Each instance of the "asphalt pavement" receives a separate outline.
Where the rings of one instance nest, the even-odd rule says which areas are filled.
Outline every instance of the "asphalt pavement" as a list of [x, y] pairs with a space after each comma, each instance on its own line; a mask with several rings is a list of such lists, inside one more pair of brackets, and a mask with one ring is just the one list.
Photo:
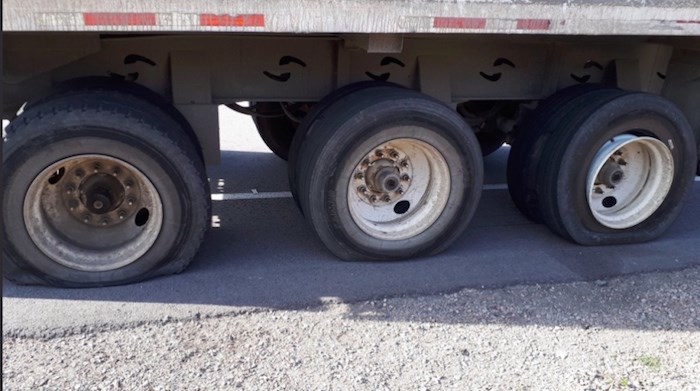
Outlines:
[[700, 265], [700, 182], [696, 182], [682, 215], [663, 237], [650, 243], [622, 246], [582, 247], [559, 238], [542, 225], [533, 224], [520, 215], [509, 198], [504, 179], [508, 147], [503, 148], [485, 160], [487, 186], [476, 214], [469, 228], [453, 246], [438, 256], [401, 262], [369, 263], [344, 262], [334, 258], [314, 235], [288, 194], [286, 163], [268, 151], [257, 135], [249, 119], [224, 109], [222, 113], [222, 164], [209, 170], [214, 201], [213, 206], [213, 225], [196, 259], [184, 273], [126, 286], [92, 289], [61, 289], [17, 285], [3, 281], [3, 335], [55, 335], [89, 329], [106, 329], [130, 327], [153, 321], [213, 316], [270, 309], [304, 309], [330, 302], [354, 302], [378, 298], [425, 295], [458, 291], [463, 288], [488, 289], [513, 285], [602, 280], [617, 276], [657, 271], [679, 270]]

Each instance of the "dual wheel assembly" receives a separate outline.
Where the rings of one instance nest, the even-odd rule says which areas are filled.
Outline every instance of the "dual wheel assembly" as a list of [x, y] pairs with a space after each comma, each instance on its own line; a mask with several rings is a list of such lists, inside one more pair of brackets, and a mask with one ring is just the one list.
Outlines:
[[107, 81], [91, 80], [26, 106], [22, 114], [8, 125], [4, 144], [2, 224], [5, 235], [3, 250], [3, 272], [8, 279], [24, 284], [46, 284], [68, 287], [87, 287], [128, 283], [183, 270], [196, 254], [209, 223], [210, 195], [201, 154], [186, 122], [157, 97], [137, 88]]
[[483, 164], [478, 142], [472, 130], [455, 111], [426, 95], [386, 83], [367, 82], [350, 85], [336, 91], [314, 106], [299, 126], [289, 151], [289, 179], [293, 195], [302, 212], [322, 241], [336, 256], [346, 260], [389, 260], [428, 255], [441, 251], [459, 237], [473, 216], [479, 201], [483, 179]]
[[696, 145], [692, 128], [678, 108], [662, 97], [645, 93], [629, 92], [593, 85], [584, 85], [564, 89], [546, 100], [522, 123], [511, 150], [507, 168], [509, 191], [516, 206], [531, 220], [544, 223], [562, 237], [584, 245], [605, 245], [643, 242], [656, 238], [666, 230], [681, 212], [684, 198], [691, 187], [697, 164]]

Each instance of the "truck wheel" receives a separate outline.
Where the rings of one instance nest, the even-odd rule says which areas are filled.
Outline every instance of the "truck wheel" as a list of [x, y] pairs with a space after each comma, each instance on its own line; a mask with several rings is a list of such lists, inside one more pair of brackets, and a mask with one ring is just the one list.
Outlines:
[[[259, 134], [264, 142], [273, 153], [284, 160], [288, 160], [290, 146], [297, 128], [297, 125], [287, 117], [282, 110], [279, 102], [257, 102], [255, 105], [257, 112], [264, 115], [259, 117], [253, 116], [253, 120], [255, 124]], [[266, 116], [279, 114], [279, 117], [268, 117]]]
[[57, 98], [32, 107], [8, 125], [4, 155], [3, 224], [7, 239], [3, 251], [4, 276], [19, 283], [37, 283], [68, 287], [83, 287], [122, 284], [183, 270], [195, 255], [208, 225], [210, 201], [204, 168], [196, 149], [176, 120], [156, 113], [158, 109], [143, 110], [142, 102], [127, 94], [86, 91]]
[[297, 206], [300, 207], [297, 186], [297, 166], [299, 153], [309, 134], [313, 132], [315, 128], [317, 119], [322, 118], [326, 110], [333, 104], [339, 100], [352, 93], [369, 88], [381, 87], [385, 87], [389, 86], [397, 88], [403, 88], [392, 83], [372, 81], [363, 81], [344, 86], [326, 95], [321, 101], [314, 105], [302, 121], [297, 130], [290, 146], [288, 158], [288, 177], [290, 190]]
[[466, 227], [474, 213], [480, 197], [483, 179], [483, 163], [477, 140], [469, 127], [458, 114], [438, 101], [414, 91], [387, 86], [380, 88], [363, 89], [349, 94], [330, 105], [313, 126], [319, 131], [311, 132], [299, 153], [297, 184], [302, 211], [326, 246], [337, 256], [346, 260], [390, 260], [432, 254], [444, 249], [458, 237]]
[[586, 84], [566, 88], [557, 92], [540, 103], [538, 107], [524, 119], [523, 123], [518, 127], [515, 140], [512, 145], [509, 154], [507, 164], [507, 180], [509, 193], [515, 205], [525, 217], [536, 223], [543, 223], [539, 207], [539, 202], [536, 187], [536, 175], [543, 149], [543, 148], [552, 133], [559, 132], [558, 121], [569, 113], [568, 107], [579, 107], [583, 101], [588, 102], [588, 95], [601, 96], [606, 96], [622, 94], [620, 90], [605, 87], [598, 84]]
[[579, 107], [568, 117], [558, 122], [561, 132], [553, 135], [547, 142], [538, 171], [538, 190], [542, 215], [549, 227], [562, 236], [584, 245], [599, 245], [633, 243], [654, 239], [663, 233], [677, 217], [683, 207], [682, 202], [691, 185], [697, 159], [693, 131], [681, 111], [670, 102], [658, 96], [642, 93], [629, 93], [610, 100], [592, 110]]

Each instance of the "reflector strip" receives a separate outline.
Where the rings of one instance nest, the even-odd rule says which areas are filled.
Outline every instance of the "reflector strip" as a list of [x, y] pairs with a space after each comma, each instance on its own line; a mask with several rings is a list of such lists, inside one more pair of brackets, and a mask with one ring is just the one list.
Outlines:
[[550, 30], [551, 21], [547, 19], [518, 19], [517, 21], [516, 28], [522, 30]]
[[241, 14], [233, 16], [228, 14], [200, 14], [200, 26], [217, 27], [265, 27], [265, 19], [263, 14]]
[[433, 28], [441, 28], [464, 29], [484, 29], [486, 25], [486, 18], [468, 18], [446, 17], [434, 17]]
[[152, 26], [156, 25], [156, 17], [155, 13], [83, 13], [83, 18], [85, 26]]

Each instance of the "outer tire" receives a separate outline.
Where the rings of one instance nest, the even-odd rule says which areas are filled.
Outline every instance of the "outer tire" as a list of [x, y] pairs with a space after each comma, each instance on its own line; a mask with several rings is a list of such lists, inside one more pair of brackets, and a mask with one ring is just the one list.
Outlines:
[[195, 148], [201, 160], [204, 161], [202, 149], [195, 132], [185, 117], [164, 97], [148, 88], [134, 82], [130, 82], [112, 77], [92, 76], [67, 80], [54, 86], [51, 92], [45, 96], [27, 103], [25, 111], [37, 106], [54, 101], [59, 98], [73, 96], [88, 93], [99, 93], [106, 96], [114, 93], [118, 93], [130, 96], [131, 106], [142, 111], [148, 111], [160, 117], [162, 121], [168, 121], [174, 119], [187, 136], [190, 142]]
[[624, 93], [619, 90], [605, 87], [601, 85], [594, 84], [592, 85], [579, 85], [563, 89], [546, 99], [531, 113], [526, 117], [517, 131], [515, 140], [511, 147], [507, 163], [507, 180], [509, 193], [515, 205], [525, 217], [536, 223], [543, 223], [540, 211], [536, 180], [536, 175], [544, 147], [551, 135], [560, 131], [558, 123], [564, 117], [569, 114], [569, 107], [577, 108], [584, 102], [589, 102], [589, 96], [594, 96], [596, 100], [601, 100], [607, 96], [613, 96]]
[[[84, 91], [60, 96], [31, 107], [9, 125], [4, 153], [3, 225], [6, 238], [3, 254], [4, 275], [9, 279], [21, 283], [36, 283], [67, 287], [84, 287], [123, 284], [184, 270], [197, 252], [207, 228], [210, 214], [210, 199], [204, 168], [195, 147], [176, 119], [162, 114], [156, 106], [145, 110], [141, 99], [119, 92]], [[87, 154], [105, 156], [122, 161], [145, 175], [159, 194], [162, 210], [162, 223], [155, 240], [139, 258], [125, 265], [101, 271], [88, 271], [68, 266], [55, 260], [60, 258], [57, 254], [41, 250], [31, 235], [25, 210], [27, 189], [37, 181], [44, 181], [39, 175], [49, 166], [64, 159]]]
[[[605, 245], [644, 242], [660, 236], [674, 221], [683, 207], [682, 202], [691, 186], [697, 158], [693, 132], [681, 111], [673, 104], [661, 97], [643, 93], [633, 93], [615, 97], [592, 108], [571, 108], [571, 115], [556, 122], [561, 131], [548, 140], [537, 174], [537, 188], [541, 198], [541, 213], [547, 225], [561, 236], [583, 245]], [[632, 225], [613, 229], [596, 216], [595, 208], [589, 203], [590, 188], [588, 184], [594, 163], [607, 144], [617, 139], [621, 135], [628, 135], [632, 138], [644, 137], [663, 147], [663, 151], [668, 153], [669, 163], [661, 169], [672, 171], [669, 187], [658, 195], [659, 204], [646, 207], [650, 214], [641, 218]], [[654, 183], [654, 175], [642, 171], [642, 175], [649, 175], [648, 179], [643, 179], [638, 183], [643, 183], [637, 199], [643, 200], [648, 188]], [[641, 176], [629, 175], [630, 180]]]
[[[483, 178], [483, 163], [478, 143], [472, 131], [458, 114], [434, 99], [414, 91], [387, 86], [380, 88], [363, 89], [348, 94], [329, 106], [315, 122], [314, 128], [320, 130], [309, 133], [299, 153], [297, 185], [301, 209], [325, 245], [338, 257], [345, 260], [394, 260], [433, 254], [446, 248], [463, 232], [474, 213], [480, 197]], [[443, 162], [448, 167], [446, 176], [430, 178], [431, 183], [449, 178], [444, 203], [444, 208], [434, 210], [422, 208], [434, 200], [428, 194], [405, 215], [407, 222], [421, 211], [434, 212], [439, 216], [422, 231], [414, 233], [401, 229], [402, 219], [391, 220], [386, 227], [398, 227], [396, 239], [386, 233], [376, 233], [372, 226], [352, 213], [357, 200], [354, 193], [355, 167], [363, 162], [363, 156], [374, 151], [376, 146], [394, 143], [398, 140], [406, 140], [418, 149], [429, 150], [436, 159], [429, 160], [431, 168]], [[403, 196], [386, 203], [395, 209]], [[406, 195], [412, 190], [409, 186]]]

